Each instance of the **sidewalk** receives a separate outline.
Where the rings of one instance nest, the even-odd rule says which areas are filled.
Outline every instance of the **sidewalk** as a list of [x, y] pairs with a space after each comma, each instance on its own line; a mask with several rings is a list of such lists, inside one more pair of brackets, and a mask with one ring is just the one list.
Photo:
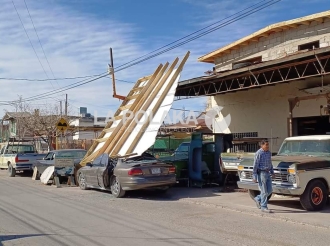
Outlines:
[[330, 207], [328, 204], [324, 210], [316, 212], [304, 211], [300, 205], [299, 198], [295, 198], [281, 197], [277, 195], [274, 195], [269, 202], [269, 208], [275, 213], [269, 214], [262, 213], [256, 206], [253, 200], [249, 196], [249, 194], [242, 192], [234, 192], [226, 193], [220, 191], [219, 187], [214, 187], [212, 188], [173, 188], [170, 192], [171, 198], [177, 200], [188, 203], [204, 206], [213, 207], [230, 211], [238, 212], [255, 216], [266, 217], [272, 219], [281, 220], [286, 222], [325, 228], [330, 229]]

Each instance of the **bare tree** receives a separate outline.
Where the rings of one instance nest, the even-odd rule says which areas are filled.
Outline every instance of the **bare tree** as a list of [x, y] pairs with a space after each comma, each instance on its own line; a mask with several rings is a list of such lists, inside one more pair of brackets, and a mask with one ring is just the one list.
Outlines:
[[56, 125], [58, 121], [63, 118], [70, 124], [70, 117], [65, 115], [61, 115], [61, 113], [58, 105], [54, 104], [45, 104], [41, 106], [36, 107], [29, 103], [25, 101], [24, 102], [20, 96], [19, 100], [12, 104], [15, 108], [16, 112], [20, 116], [16, 118], [16, 130], [18, 138], [23, 138], [27, 136], [40, 137], [43, 141], [47, 143], [49, 149], [53, 149], [52, 143], [55, 137], [61, 133], [57, 131]]

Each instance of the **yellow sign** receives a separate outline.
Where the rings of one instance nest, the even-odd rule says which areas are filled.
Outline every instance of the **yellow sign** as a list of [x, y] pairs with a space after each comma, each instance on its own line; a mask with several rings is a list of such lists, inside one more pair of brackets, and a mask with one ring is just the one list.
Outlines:
[[58, 130], [63, 132], [67, 130], [68, 126], [68, 125], [67, 121], [63, 118], [61, 118], [56, 125], [57, 129]]

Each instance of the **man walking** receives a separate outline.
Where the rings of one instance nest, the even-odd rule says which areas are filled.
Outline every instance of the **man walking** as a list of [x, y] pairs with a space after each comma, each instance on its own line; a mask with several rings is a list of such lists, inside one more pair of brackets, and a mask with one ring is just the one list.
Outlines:
[[269, 144], [267, 140], [263, 140], [261, 143], [261, 147], [255, 154], [253, 169], [253, 180], [256, 184], [258, 182], [259, 189], [261, 193], [257, 196], [254, 199], [258, 207], [262, 212], [271, 213], [267, 206], [268, 202], [268, 197], [272, 192], [272, 177], [274, 174], [273, 166], [271, 160], [271, 153], [269, 150]]

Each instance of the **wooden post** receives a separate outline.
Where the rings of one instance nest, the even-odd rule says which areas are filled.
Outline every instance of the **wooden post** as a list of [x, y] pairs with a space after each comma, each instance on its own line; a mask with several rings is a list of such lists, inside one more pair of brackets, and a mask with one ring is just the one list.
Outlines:
[[111, 72], [113, 84], [113, 97], [121, 100], [125, 100], [125, 97], [123, 96], [117, 95], [116, 92], [115, 77], [113, 57], [112, 48], [110, 48], [110, 56], [111, 68]]

